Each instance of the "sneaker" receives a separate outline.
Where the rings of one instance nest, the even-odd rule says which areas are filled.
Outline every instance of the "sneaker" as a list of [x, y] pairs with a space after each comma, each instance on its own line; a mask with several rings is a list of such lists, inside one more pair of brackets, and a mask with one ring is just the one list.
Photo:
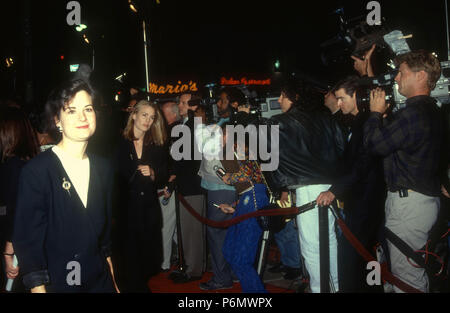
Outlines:
[[210, 280], [210, 281], [202, 283], [199, 284], [199, 288], [202, 290], [208, 291], [221, 290], [229, 289], [233, 288], [233, 284], [227, 285], [220, 284]]

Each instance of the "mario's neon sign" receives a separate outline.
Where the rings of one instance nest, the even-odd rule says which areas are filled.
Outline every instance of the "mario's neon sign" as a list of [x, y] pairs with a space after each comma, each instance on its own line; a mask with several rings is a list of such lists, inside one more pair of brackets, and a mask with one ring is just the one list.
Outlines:
[[248, 79], [244, 77], [238, 80], [232, 78], [228, 79], [224, 77], [222, 77], [219, 83], [223, 86], [228, 85], [226, 86], [239, 85], [261, 85], [259, 86], [267, 85], [271, 85], [271, 79], [262, 80]]
[[149, 93], [154, 94], [178, 94], [180, 93], [189, 91], [194, 92], [198, 91], [197, 84], [196, 82], [189, 81], [189, 83], [183, 83], [179, 80], [176, 85], [168, 84], [164, 86], [165, 85], [159, 85], [152, 83], [149, 84]]

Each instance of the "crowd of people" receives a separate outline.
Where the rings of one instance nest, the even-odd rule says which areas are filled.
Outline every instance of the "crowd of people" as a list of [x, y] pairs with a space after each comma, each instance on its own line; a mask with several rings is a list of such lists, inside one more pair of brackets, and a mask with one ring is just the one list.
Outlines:
[[[415, 251], [427, 246], [432, 228], [448, 219], [449, 186], [448, 119], [448, 106], [439, 108], [430, 94], [441, 74], [440, 62], [431, 54], [420, 49], [397, 57], [399, 93], [407, 98], [406, 105], [393, 113], [389, 111], [384, 91], [378, 87], [370, 92], [370, 104], [363, 105], [357, 101], [359, 77], [348, 77], [339, 82], [325, 94], [305, 82], [287, 82], [281, 89], [279, 102], [282, 113], [267, 119], [256, 118], [251, 114], [248, 100], [240, 90], [223, 90], [217, 100], [218, 120], [208, 121], [207, 108], [199, 103], [199, 95], [188, 92], [179, 95], [176, 101], [156, 103], [134, 96], [123, 125], [112, 127], [111, 112], [96, 108], [98, 95], [87, 80], [77, 79], [65, 82], [52, 91], [45, 106], [45, 111], [38, 123], [29, 119], [22, 109], [11, 105], [2, 107], [0, 118], [0, 226], [4, 268], [1, 284], [14, 278], [13, 292], [150, 292], [148, 281], [155, 274], [171, 271], [167, 277], [178, 284], [201, 280], [210, 259], [212, 280], [198, 284], [200, 290], [227, 290], [238, 280], [244, 293], [263, 293], [267, 291], [255, 265], [263, 230], [254, 217], [225, 228], [206, 226], [186, 209], [187, 205], [204, 217], [215, 222], [224, 222], [268, 206], [272, 192], [281, 203], [299, 206], [316, 201], [315, 208], [290, 219], [274, 237], [281, 255], [280, 262], [268, 269], [272, 272], [283, 272], [286, 280], [309, 278], [309, 292], [320, 293], [319, 206], [332, 206], [336, 211], [328, 210], [330, 273], [331, 290], [343, 292], [383, 292], [383, 286], [367, 284], [367, 263], [336, 225], [335, 211], [366, 249], [372, 252], [378, 242], [383, 246], [392, 274], [405, 283], [422, 292], [430, 292], [429, 278], [425, 269], [412, 263], [384, 234], [385, 226]], [[279, 165], [274, 171], [261, 171], [263, 161], [252, 158], [250, 134], [245, 134], [242, 147], [227, 127], [238, 124], [279, 128], [279, 138], [264, 137], [270, 148], [278, 147]], [[370, 59], [374, 46], [361, 59], [354, 57], [355, 70], [362, 76], [373, 76]], [[183, 266], [173, 269], [174, 254]], [[224, 157], [225, 150], [232, 150], [233, 157]], [[183, 155], [182, 159], [174, 157], [174, 150]], [[405, 291], [394, 285], [394, 292]]]

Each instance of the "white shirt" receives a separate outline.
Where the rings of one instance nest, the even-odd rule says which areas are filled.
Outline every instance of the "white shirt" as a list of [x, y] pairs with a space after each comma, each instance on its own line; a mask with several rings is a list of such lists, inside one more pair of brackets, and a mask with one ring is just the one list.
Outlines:
[[79, 159], [74, 157], [57, 146], [53, 146], [52, 150], [59, 158], [69, 178], [72, 183], [74, 188], [70, 190], [75, 189], [85, 208], [87, 207], [87, 201], [89, 185], [90, 171], [90, 167], [89, 158]]
[[223, 135], [222, 130], [218, 125], [213, 125], [197, 124], [194, 133], [195, 138], [195, 142], [199, 151], [200, 151], [207, 160], [220, 160], [223, 148], [222, 145], [223, 139]]

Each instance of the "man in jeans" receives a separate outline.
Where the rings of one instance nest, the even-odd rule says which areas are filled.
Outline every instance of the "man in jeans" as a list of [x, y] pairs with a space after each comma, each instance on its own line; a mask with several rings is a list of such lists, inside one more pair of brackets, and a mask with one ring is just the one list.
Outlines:
[[[370, 108], [371, 114], [364, 127], [364, 143], [370, 152], [384, 157], [384, 171], [388, 194], [385, 206], [386, 219], [385, 226], [404, 241], [414, 250], [419, 250], [426, 244], [431, 228], [436, 222], [440, 207], [440, 200], [439, 196], [441, 191], [439, 169], [442, 135], [442, 125], [440, 111], [434, 99], [430, 97], [430, 93], [435, 87], [441, 72], [440, 64], [437, 58], [424, 50], [420, 50], [407, 53], [396, 58], [396, 63], [399, 67], [399, 72], [395, 79], [398, 84], [400, 94], [406, 97], [406, 106], [394, 114], [390, 120], [383, 118], [388, 107], [385, 100], [385, 92], [378, 88], [372, 91], [370, 97]], [[400, 279], [415, 288], [425, 292], [429, 291], [428, 279], [425, 269], [412, 265], [404, 254], [388, 241], [392, 273]], [[398, 288], [394, 287], [395, 292], [402, 292]]]
[[269, 269], [269, 272], [275, 273], [284, 272], [284, 279], [289, 280], [294, 280], [299, 278], [302, 276], [301, 263], [301, 257], [300, 246], [298, 236], [298, 231], [295, 220], [291, 219], [280, 232], [274, 234], [275, 241], [280, 252], [280, 262]]

